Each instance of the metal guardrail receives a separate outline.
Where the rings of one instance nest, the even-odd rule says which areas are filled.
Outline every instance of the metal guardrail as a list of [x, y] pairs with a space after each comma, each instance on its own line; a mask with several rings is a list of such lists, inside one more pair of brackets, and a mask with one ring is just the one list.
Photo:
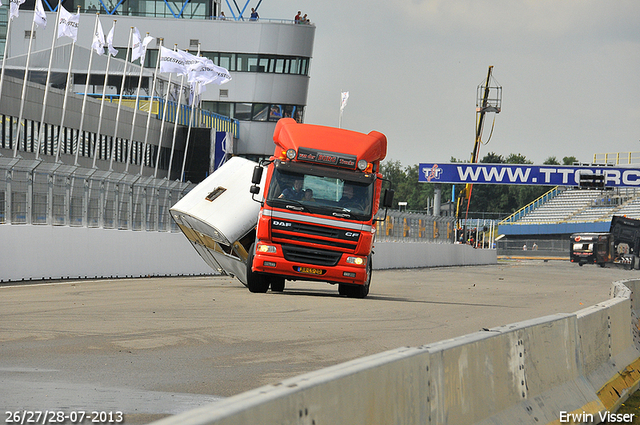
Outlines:
[[169, 207], [196, 185], [144, 176], [91, 169], [57, 163], [0, 157], [0, 224], [34, 224], [145, 231], [177, 232], [178, 228], [169, 215]]

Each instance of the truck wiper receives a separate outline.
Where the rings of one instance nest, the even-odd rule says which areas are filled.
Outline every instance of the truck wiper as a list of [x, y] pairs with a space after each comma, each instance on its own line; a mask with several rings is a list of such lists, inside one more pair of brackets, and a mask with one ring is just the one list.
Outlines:
[[331, 207], [332, 211], [333, 209], [332, 215], [336, 217], [347, 217], [347, 218], [352, 216], [351, 210], [343, 207]]
[[[287, 203], [286, 207], [285, 208], [297, 211], [305, 211], [309, 212], [308, 208], [305, 205], [298, 201], [294, 200], [287, 199], [283, 201]], [[296, 205], [291, 205], [291, 203], [293, 203]]]

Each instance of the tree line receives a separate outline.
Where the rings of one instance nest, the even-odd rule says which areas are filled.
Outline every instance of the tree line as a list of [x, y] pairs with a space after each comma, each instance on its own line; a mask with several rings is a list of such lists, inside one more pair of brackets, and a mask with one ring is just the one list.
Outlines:
[[[477, 184], [473, 186], [469, 208], [469, 218], [493, 218], [506, 217], [550, 190], [551, 186], [536, 186]], [[426, 211], [428, 200], [433, 200], [435, 183], [418, 183], [419, 169], [418, 164], [403, 167], [400, 161], [389, 160], [381, 163], [381, 173], [387, 181], [383, 181], [383, 189], [387, 188], [395, 190], [394, 203], [394, 208], [398, 208], [398, 202], [407, 202], [407, 210], [418, 211]], [[493, 164], [534, 164], [522, 154], [510, 154], [506, 157], [490, 151], [478, 162]], [[547, 165], [571, 165], [578, 160], [573, 156], [563, 157], [561, 162], [554, 156], [550, 156], [542, 164]], [[452, 200], [453, 185], [442, 183], [441, 188], [441, 205]], [[455, 185], [456, 200], [465, 185]], [[465, 162], [452, 157], [449, 162], [456, 163]], [[465, 203], [464, 210], [468, 209]]]

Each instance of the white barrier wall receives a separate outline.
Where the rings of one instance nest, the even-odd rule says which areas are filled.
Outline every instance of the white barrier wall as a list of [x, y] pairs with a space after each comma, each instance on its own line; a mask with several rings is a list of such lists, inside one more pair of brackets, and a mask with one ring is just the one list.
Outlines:
[[39, 225], [0, 225], [0, 282], [37, 279], [164, 276], [210, 274], [213, 272], [196, 253], [182, 233], [152, 232], [102, 229], [78, 227]]
[[[163, 276], [213, 274], [214, 272], [199, 256], [183, 233], [154, 232], [43, 225], [0, 225], [0, 282], [26, 280], [73, 278]], [[381, 242], [376, 244], [375, 268], [405, 268], [449, 265], [492, 264], [497, 263], [496, 250], [477, 250], [465, 245]]]
[[[303, 375], [247, 392], [183, 414], [157, 421], [155, 425], [254, 424], [407, 424], [488, 425], [584, 423], [601, 423], [637, 388], [640, 381], [640, 356], [638, 336], [638, 306], [633, 298], [640, 288], [640, 280], [613, 283], [611, 299], [572, 314], [559, 314], [491, 329], [424, 346], [400, 348]], [[631, 423], [631, 417], [614, 416], [612, 423]]]
[[488, 249], [474, 249], [471, 245], [440, 243], [400, 242], [376, 242], [373, 250], [375, 254], [373, 258], [373, 269], [413, 268], [443, 266], [457, 266], [470, 265], [497, 264], [497, 251]]

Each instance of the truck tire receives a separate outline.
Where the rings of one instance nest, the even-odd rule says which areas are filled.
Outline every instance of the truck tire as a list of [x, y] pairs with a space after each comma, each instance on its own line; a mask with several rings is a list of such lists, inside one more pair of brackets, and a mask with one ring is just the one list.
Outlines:
[[359, 285], [339, 284], [338, 290], [340, 295], [345, 295], [350, 298], [364, 298], [368, 295], [370, 286], [372, 271], [372, 265], [371, 256], [369, 256], [367, 260], [367, 278], [364, 285]]
[[252, 271], [252, 266], [255, 250], [255, 244], [252, 244], [250, 248], [247, 263], [247, 287], [251, 293], [266, 293], [269, 288], [269, 281], [266, 276]]
[[285, 279], [280, 277], [274, 276], [275, 277], [270, 277], [270, 286], [272, 291], [275, 292], [283, 292], [285, 287]]

